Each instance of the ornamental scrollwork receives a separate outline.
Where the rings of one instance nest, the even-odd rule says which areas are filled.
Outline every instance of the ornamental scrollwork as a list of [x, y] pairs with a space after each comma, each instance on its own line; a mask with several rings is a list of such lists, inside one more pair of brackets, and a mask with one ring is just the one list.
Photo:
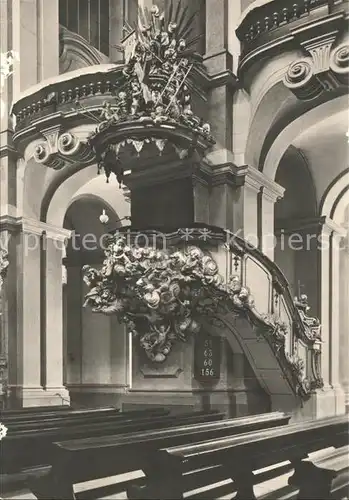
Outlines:
[[43, 132], [46, 140], [39, 142], [35, 147], [33, 153], [34, 160], [38, 163], [42, 163], [56, 170], [63, 168], [67, 163], [78, 162], [87, 162], [93, 159], [94, 157], [93, 153], [87, 143], [85, 143], [69, 131], [61, 134], [59, 128], [54, 128]]
[[299, 99], [306, 100], [310, 100], [319, 97], [323, 92], [333, 90], [343, 85], [347, 85], [349, 74], [349, 46], [347, 42], [333, 48], [334, 37], [330, 35], [320, 43], [312, 43], [312, 41], [307, 42], [304, 47], [311, 56], [297, 60], [290, 64], [284, 77], [284, 83]]
[[191, 333], [200, 332], [200, 317], [212, 315], [223, 310], [229, 304], [233, 309], [244, 310], [253, 307], [253, 300], [248, 289], [242, 286], [238, 277], [233, 276], [228, 284], [224, 284], [216, 263], [209, 254], [194, 246], [184, 250], [169, 251], [135, 247], [127, 244], [124, 237], [112, 237], [106, 251], [106, 257], [102, 270], [98, 271], [88, 266], [84, 267], [84, 280], [91, 289], [86, 296], [85, 305], [91, 306], [93, 311], [116, 315], [139, 340], [150, 360], [157, 362], [163, 362], [169, 354], [174, 343], [179, 340], [185, 342]]
[[[150, 360], [157, 363], [164, 362], [176, 342], [186, 342], [193, 333], [200, 333], [202, 324], [216, 324], [224, 328], [223, 318], [231, 313], [247, 319], [258, 334], [267, 341], [295, 390], [302, 397], [309, 395], [314, 388], [322, 387], [320, 360], [321, 351], [320, 328], [318, 320], [307, 315], [308, 308], [306, 296], [302, 296], [293, 305], [295, 315], [292, 322], [302, 329], [302, 336], [297, 329], [290, 331], [289, 326], [276, 314], [260, 314], [256, 309], [253, 297], [248, 287], [242, 284], [241, 275], [234, 274], [223, 280], [217, 264], [212, 255], [196, 246], [171, 246], [165, 249], [138, 246], [130, 242], [124, 235], [116, 234], [110, 236], [105, 251], [105, 259], [101, 271], [84, 265], [84, 280], [89, 288], [84, 305], [91, 307], [94, 312], [116, 315], [138, 341]], [[305, 367], [304, 361], [298, 357], [299, 341], [311, 354], [310, 365]], [[292, 339], [291, 353], [289, 343], [288, 339]]]
[[294, 303], [298, 311], [303, 328], [301, 329], [304, 333], [303, 336], [303, 340], [308, 343], [308, 342], [321, 341], [321, 326], [320, 322], [318, 318], [308, 316], [307, 313], [310, 309], [308, 302], [308, 298], [306, 294], [302, 294], [299, 298], [295, 296]]

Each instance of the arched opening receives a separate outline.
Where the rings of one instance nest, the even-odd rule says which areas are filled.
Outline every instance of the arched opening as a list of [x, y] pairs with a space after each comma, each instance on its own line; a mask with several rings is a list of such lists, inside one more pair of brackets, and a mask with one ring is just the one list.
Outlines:
[[318, 299], [318, 272], [319, 260], [316, 245], [317, 241], [314, 235], [314, 223], [316, 227], [317, 205], [315, 187], [306, 159], [300, 150], [290, 145], [282, 158], [276, 173], [276, 182], [285, 188], [284, 196], [275, 206], [275, 222], [274, 226], [277, 243], [275, 251], [275, 260], [287, 278], [294, 296], [304, 293], [308, 295], [310, 305], [313, 312], [317, 309]]
[[[103, 262], [103, 242], [109, 231], [120, 226], [119, 217], [108, 203], [99, 197], [91, 194], [77, 196], [67, 210], [64, 220], [64, 227], [74, 232], [68, 244], [64, 264], [66, 271], [66, 277], [63, 295], [63, 365], [64, 369], [63, 376], [64, 385], [69, 389], [72, 404], [90, 405], [104, 405], [106, 401], [116, 403], [115, 398], [110, 398], [111, 387], [126, 385], [126, 371], [119, 368], [125, 366], [124, 353], [124, 340], [124, 329], [112, 317], [95, 314], [89, 309], [83, 307], [84, 297], [87, 292], [87, 287], [83, 281], [82, 270], [84, 265], [92, 265], [97, 268], [101, 267]], [[102, 224], [99, 219], [104, 210], [109, 219], [106, 224]]]

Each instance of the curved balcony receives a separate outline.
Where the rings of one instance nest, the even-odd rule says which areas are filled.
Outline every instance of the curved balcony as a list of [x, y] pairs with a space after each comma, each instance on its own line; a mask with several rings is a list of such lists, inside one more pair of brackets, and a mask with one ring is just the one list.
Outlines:
[[[240, 75], [248, 69], [255, 60], [266, 57], [271, 57], [278, 54], [282, 51], [293, 50], [298, 45], [299, 49], [309, 51], [321, 46], [321, 40], [328, 35], [333, 43], [337, 34], [345, 29], [348, 12], [348, 2], [344, 0], [267, 0], [263, 3], [252, 4], [243, 17], [236, 31], [237, 36], [241, 42], [242, 50], [239, 66]], [[339, 53], [334, 55], [330, 64], [334, 73], [341, 78], [344, 72], [347, 72], [348, 63], [347, 50], [345, 58], [343, 48]], [[301, 76], [300, 71], [294, 70], [294, 78], [300, 80]]]
[[[167, 142], [176, 146], [179, 155], [193, 146], [202, 152], [213, 144], [213, 140], [196, 117], [189, 123], [149, 115], [140, 119], [129, 114], [126, 118], [117, 123], [113, 121], [108, 128], [104, 117], [106, 106], [112, 111], [115, 107], [115, 97], [120, 89], [124, 65], [104, 64], [77, 71], [57, 78], [53, 81], [47, 81], [28, 90], [13, 106], [12, 111], [16, 118], [16, 125], [13, 140], [18, 150], [24, 154], [29, 143], [35, 143], [35, 147], [28, 154], [32, 152], [35, 160], [57, 169], [62, 168], [65, 164], [77, 161], [91, 162], [96, 160], [95, 150], [111, 142], [119, 145], [132, 140], [135, 151], [138, 155], [139, 141], [155, 142], [161, 154]], [[123, 161], [132, 157], [129, 151], [123, 151]]]

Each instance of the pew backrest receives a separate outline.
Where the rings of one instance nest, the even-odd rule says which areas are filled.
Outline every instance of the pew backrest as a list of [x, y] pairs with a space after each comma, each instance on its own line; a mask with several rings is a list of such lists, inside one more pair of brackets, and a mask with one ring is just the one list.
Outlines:
[[[273, 426], [285, 426], [291, 417], [279, 412], [212, 422], [196, 422], [191, 424], [188, 420], [185, 426], [177, 417], [174, 428], [165, 428], [132, 433], [63, 441], [56, 443], [55, 461], [58, 465], [59, 469], [68, 468], [72, 483], [105, 475], [140, 469], [146, 470], [149, 453], [154, 452], [167, 445], [191, 442], [192, 440], [234, 435], [254, 429], [263, 429]], [[79, 468], [74, 471], [74, 467], [69, 467], [71, 463], [80, 463]]]
[[52, 441], [62, 439], [73, 439], [77, 437], [113, 435], [119, 433], [127, 433], [136, 432], [140, 430], [157, 429], [169, 427], [180, 424], [184, 425], [187, 424], [207, 422], [221, 420], [224, 418], [224, 414], [216, 411], [206, 412], [201, 411], [178, 415], [153, 416], [149, 414], [135, 419], [128, 414], [124, 419], [119, 419], [112, 422], [89, 424], [63, 428], [58, 427], [32, 431], [22, 430], [9, 432], [5, 439], [0, 442], [0, 449], [3, 457], [2, 466], [3, 472], [8, 471], [12, 473], [16, 470], [20, 470], [21, 468], [50, 463], [53, 452]]
[[80, 416], [97, 414], [103, 412], [109, 413], [107, 412], [117, 413], [121, 411], [117, 408], [112, 406], [99, 408], [86, 408], [77, 410], [67, 406], [64, 411], [60, 407], [56, 408], [51, 406], [51, 410], [27, 411], [17, 411], [14, 413], [4, 413], [4, 415], [1, 415], [2, 421], [7, 422], [11, 422], [38, 421], [47, 419], [52, 418], [68, 418], [73, 415]]
[[109, 409], [103, 409], [99, 411], [79, 412], [66, 412], [62, 415], [56, 415], [47, 417], [39, 418], [36, 417], [23, 420], [15, 420], [5, 421], [9, 429], [16, 430], [22, 429], [31, 430], [45, 429], [49, 427], [58, 426], [64, 427], [77, 425], [87, 423], [111, 421], [130, 417], [137, 418], [149, 415], [150, 416], [164, 416], [169, 414], [169, 410], [162, 408], [155, 408], [143, 410], [137, 410], [126, 412], [120, 412], [116, 409], [111, 408]]
[[171, 447], [163, 449], [158, 452], [156, 463], [181, 465], [185, 469], [189, 469], [193, 466], [204, 466], [216, 463], [235, 462], [244, 466], [246, 462], [253, 463], [257, 467], [265, 467], [278, 461], [298, 459], [327, 446], [343, 446], [348, 438], [349, 423], [348, 415], [291, 424], [286, 427], [249, 432], [236, 436], [226, 437], [188, 444], [184, 446]]

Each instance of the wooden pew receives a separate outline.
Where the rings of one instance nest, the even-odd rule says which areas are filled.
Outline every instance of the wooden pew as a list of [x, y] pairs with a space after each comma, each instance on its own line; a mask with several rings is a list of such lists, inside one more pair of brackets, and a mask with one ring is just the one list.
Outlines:
[[69, 407], [67, 407], [64, 411], [60, 410], [51, 409], [51, 411], [48, 410], [35, 412], [36, 411], [26, 412], [17, 412], [13, 414], [5, 414], [0, 416], [2, 422], [5, 423], [29, 422], [40, 421], [45, 420], [51, 418], [68, 418], [71, 416], [78, 416], [98, 414], [107, 413], [117, 413], [121, 411], [118, 408], [110, 406], [111, 407], [93, 408], [86, 408], [77, 410]]
[[27, 407], [15, 409], [4, 409], [0, 411], [1, 418], [4, 418], [8, 416], [12, 416], [37, 413], [55, 412], [62, 411], [70, 410], [73, 408], [68, 405], [54, 405], [50, 406], [41, 406]]
[[141, 410], [134, 410], [127, 412], [120, 412], [116, 409], [103, 409], [99, 411], [90, 411], [66, 413], [65, 411], [63, 415], [56, 415], [43, 418], [30, 418], [22, 421], [14, 420], [4, 421], [10, 432], [10, 431], [14, 432], [18, 430], [38, 430], [56, 426], [63, 427], [88, 423], [113, 421], [116, 419], [123, 418], [128, 415], [136, 418], [138, 415], [143, 416], [147, 415], [160, 416], [168, 415], [170, 411], [163, 408], [152, 408]]
[[291, 417], [279, 412], [275, 412], [256, 416], [224, 420], [220, 422], [215, 422], [190, 425], [181, 425], [181, 421], [176, 417], [176, 426], [171, 429], [158, 429], [154, 431], [140, 432], [96, 438], [74, 440], [56, 443], [55, 453], [52, 458], [52, 472], [36, 484], [32, 485], [32, 491], [39, 498], [57, 498], [52, 495], [56, 494], [58, 498], [74, 499], [73, 487], [74, 483], [80, 482], [146, 468], [149, 454], [153, 453], [165, 446], [187, 442], [192, 440], [234, 435], [246, 431], [286, 425]]
[[294, 468], [294, 475], [289, 479], [289, 483], [299, 489], [298, 499], [318, 498], [324, 500], [331, 498], [332, 483], [336, 476], [334, 470], [321, 468], [306, 460], [309, 454], [329, 447], [339, 448], [347, 445], [349, 428], [348, 415], [288, 425], [287, 427], [270, 429], [257, 432], [251, 432], [236, 436], [191, 443], [187, 440], [186, 445], [167, 447], [149, 456], [145, 471], [147, 478], [146, 484], [141, 486], [131, 486], [128, 491], [129, 500], [154, 498], [169, 499], [182, 499], [185, 492], [193, 488], [193, 472], [202, 470], [209, 475], [211, 468], [219, 468], [222, 476], [233, 480], [237, 499], [255, 499], [254, 486], [256, 479], [253, 471], [277, 464], [289, 460]]
[[206, 412], [202, 411], [192, 412], [180, 415], [150, 415], [149, 410], [143, 415], [139, 412], [132, 411], [121, 414], [112, 422], [101, 422], [76, 426], [65, 428], [57, 427], [36, 431], [17, 431], [3, 439], [0, 444], [1, 454], [3, 458], [1, 469], [2, 474], [14, 474], [26, 468], [39, 466], [50, 463], [53, 450], [52, 445], [53, 441], [63, 439], [83, 438], [89, 436], [102, 436], [121, 433], [133, 432], [143, 429], [159, 429], [176, 425], [179, 421], [182, 425], [222, 420], [225, 415], [216, 411]]

